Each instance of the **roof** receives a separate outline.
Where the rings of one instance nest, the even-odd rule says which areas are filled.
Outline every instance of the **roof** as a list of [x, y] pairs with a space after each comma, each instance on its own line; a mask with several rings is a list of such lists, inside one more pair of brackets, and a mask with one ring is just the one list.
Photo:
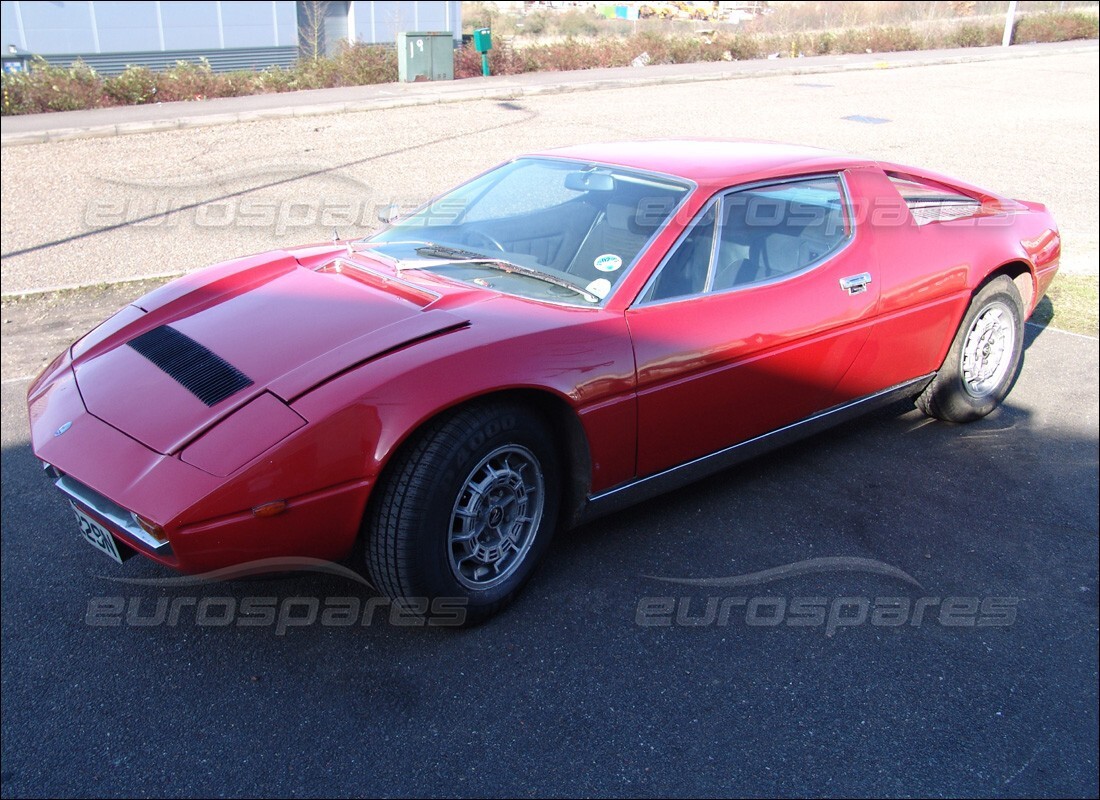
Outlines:
[[701, 184], [728, 183], [790, 172], [806, 172], [874, 164], [871, 160], [814, 147], [749, 140], [684, 139], [615, 142], [579, 145], [544, 151], [538, 155], [570, 158], [658, 172], [689, 179]]

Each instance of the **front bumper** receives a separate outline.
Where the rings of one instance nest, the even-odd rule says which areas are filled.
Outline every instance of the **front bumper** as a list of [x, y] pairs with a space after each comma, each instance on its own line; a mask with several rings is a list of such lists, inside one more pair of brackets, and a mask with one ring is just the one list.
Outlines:
[[[310, 467], [326, 450], [305, 436], [290, 438], [281, 454], [268, 453], [230, 477], [214, 476], [174, 456], [157, 453], [86, 411], [70, 368], [62, 366], [33, 386], [29, 398], [32, 447], [36, 456], [46, 464], [58, 488], [132, 550], [166, 566], [187, 573], [200, 573], [269, 558], [297, 557], [339, 560], [348, 554], [358, 533], [372, 481], [366, 479], [344, 480], [317, 489], [317, 472]], [[285, 503], [285, 511], [274, 516], [256, 516], [252, 508], [275, 499]], [[165, 541], [158, 541], [136, 523], [135, 514], [163, 529]]]
[[94, 516], [116, 536], [133, 549], [165, 563], [170, 563], [172, 556], [171, 546], [167, 539], [159, 540], [142, 528], [132, 513], [68, 475], [61, 473], [55, 468], [46, 463], [47, 474], [54, 479], [54, 485], [72, 500]]

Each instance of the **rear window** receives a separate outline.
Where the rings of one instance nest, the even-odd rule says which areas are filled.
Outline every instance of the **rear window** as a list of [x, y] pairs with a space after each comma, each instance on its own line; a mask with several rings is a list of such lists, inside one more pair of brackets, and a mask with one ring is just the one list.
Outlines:
[[934, 182], [898, 173], [887, 173], [888, 177], [905, 201], [918, 225], [944, 221], [972, 216], [981, 209], [980, 201], [953, 188]]

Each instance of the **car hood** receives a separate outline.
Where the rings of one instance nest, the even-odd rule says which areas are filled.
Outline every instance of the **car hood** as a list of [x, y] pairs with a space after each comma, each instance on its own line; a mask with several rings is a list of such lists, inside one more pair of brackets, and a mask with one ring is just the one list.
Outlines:
[[345, 274], [336, 261], [305, 267], [289, 253], [275, 253], [231, 263], [175, 281], [137, 301], [72, 347], [76, 383], [88, 412], [159, 453], [173, 453], [233, 411], [266, 392], [288, 403], [336, 374], [411, 343], [465, 326], [469, 320], [459, 313], [430, 307], [438, 296], [379, 277], [371, 282]]

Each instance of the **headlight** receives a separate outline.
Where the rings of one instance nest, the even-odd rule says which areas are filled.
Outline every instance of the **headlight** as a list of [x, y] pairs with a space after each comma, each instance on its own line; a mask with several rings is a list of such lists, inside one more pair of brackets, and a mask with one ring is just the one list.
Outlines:
[[234, 412], [185, 448], [181, 454], [181, 460], [215, 476], [228, 476], [306, 424], [305, 420], [272, 394], [264, 393]]

